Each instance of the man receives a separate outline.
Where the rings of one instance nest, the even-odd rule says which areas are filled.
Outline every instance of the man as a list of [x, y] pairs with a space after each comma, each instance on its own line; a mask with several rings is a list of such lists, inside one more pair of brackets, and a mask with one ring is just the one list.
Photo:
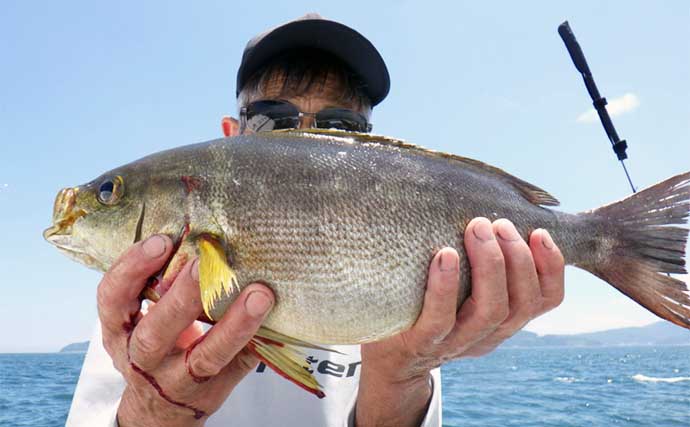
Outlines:
[[[187, 263], [169, 292], [143, 315], [138, 297], [148, 278], [163, 267], [173, 248], [168, 236], [154, 236], [131, 247], [104, 276], [97, 293], [103, 348], [98, 337], [92, 340], [75, 396], [67, 425], [114, 425], [116, 418], [120, 426], [272, 425], [421, 425], [440, 426], [440, 379], [438, 367], [448, 360], [486, 354], [532, 319], [559, 304], [563, 296], [563, 258], [545, 230], [535, 230], [526, 244], [509, 221], [478, 218], [468, 224], [464, 238], [472, 272], [472, 295], [457, 312], [456, 304], [460, 271], [458, 253], [449, 247], [439, 251], [431, 261], [422, 313], [411, 329], [386, 340], [361, 346], [361, 365], [357, 346], [337, 346], [344, 356], [315, 351], [308, 357], [327, 394], [326, 399], [318, 400], [268, 370], [244, 347], [271, 310], [275, 297], [268, 286], [256, 283], [246, 287], [222, 319], [204, 335], [195, 320], [201, 313], [196, 259]], [[308, 15], [255, 37], [247, 46], [238, 72], [237, 91], [240, 118], [223, 121], [227, 136], [288, 127], [323, 127], [368, 132], [371, 109], [386, 97], [390, 82], [385, 64], [372, 44], [353, 29], [315, 15]], [[110, 357], [116, 370], [104, 366]]]

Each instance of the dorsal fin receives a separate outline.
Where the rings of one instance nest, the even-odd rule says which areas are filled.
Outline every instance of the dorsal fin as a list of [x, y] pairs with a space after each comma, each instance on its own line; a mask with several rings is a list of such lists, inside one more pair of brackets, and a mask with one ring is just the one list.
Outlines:
[[362, 133], [349, 132], [330, 129], [304, 129], [296, 130], [292, 129], [270, 132], [275, 134], [288, 133], [298, 136], [317, 137], [321, 136], [341, 138], [351, 142], [377, 144], [383, 146], [391, 146], [414, 151], [426, 156], [443, 158], [459, 162], [471, 168], [494, 176], [498, 179], [512, 186], [528, 201], [538, 206], [559, 206], [559, 201], [543, 189], [520, 179], [498, 168], [474, 159], [429, 149], [397, 139], [385, 136]]

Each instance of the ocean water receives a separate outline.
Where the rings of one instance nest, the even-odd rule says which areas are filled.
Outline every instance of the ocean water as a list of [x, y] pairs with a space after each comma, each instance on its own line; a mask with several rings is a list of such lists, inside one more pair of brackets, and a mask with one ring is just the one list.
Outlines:
[[[452, 362], [443, 368], [444, 426], [482, 427], [515, 426], [563, 427], [578, 426], [637, 426], [690, 427], [690, 347], [621, 347], [606, 348], [500, 349], [482, 358]], [[0, 354], [0, 427], [26, 426], [39, 427], [64, 425], [83, 358], [82, 354]]]
[[483, 358], [455, 361], [443, 367], [444, 426], [482, 427], [505, 426], [538, 427], [611, 426], [690, 427], [690, 346], [673, 347], [561, 348], [533, 349], [501, 349]]
[[85, 354], [59, 353], [50, 353], [46, 354], [0, 354], [0, 427], [17, 427], [21, 426], [42, 427], [64, 426], [74, 390]]

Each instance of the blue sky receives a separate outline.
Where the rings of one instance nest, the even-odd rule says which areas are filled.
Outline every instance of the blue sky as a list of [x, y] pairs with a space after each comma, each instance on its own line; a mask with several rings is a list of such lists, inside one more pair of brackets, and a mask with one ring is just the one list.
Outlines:
[[[0, 249], [0, 351], [53, 351], [67, 343], [89, 338], [96, 318], [95, 295], [99, 274], [68, 260], [42, 240], [41, 232], [49, 224], [54, 196], [58, 188], [83, 183], [109, 169], [158, 150], [220, 137], [220, 116], [235, 112], [235, 75], [245, 42], [260, 31], [312, 11], [355, 27], [377, 45], [393, 76], [390, 97], [373, 112], [374, 132], [403, 138], [422, 145], [487, 161], [548, 190], [562, 201], [562, 210], [576, 213], [626, 196], [630, 190], [599, 123], [580, 118], [592, 105], [555, 28], [567, 18], [585, 52], [601, 92], [611, 100], [620, 98], [621, 112], [613, 118], [620, 135], [630, 143], [628, 168], [639, 188], [690, 168], [690, 6], [686, 1], [471, 2], [355, 1], [232, 2], [226, 1], [196, 2], [22, 2], [3, 2], [0, 24], [0, 221], [3, 227]], [[531, 323], [527, 328], [540, 333], [585, 331], [649, 323], [655, 319], [600, 280], [569, 267], [566, 280], [566, 300], [558, 310]]]

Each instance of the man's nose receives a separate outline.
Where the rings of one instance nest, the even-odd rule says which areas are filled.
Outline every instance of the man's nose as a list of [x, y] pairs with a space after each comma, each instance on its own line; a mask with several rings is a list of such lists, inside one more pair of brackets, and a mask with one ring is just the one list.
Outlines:
[[302, 129], [310, 128], [314, 127], [314, 118], [313, 116], [304, 114], [300, 117], [299, 128]]

